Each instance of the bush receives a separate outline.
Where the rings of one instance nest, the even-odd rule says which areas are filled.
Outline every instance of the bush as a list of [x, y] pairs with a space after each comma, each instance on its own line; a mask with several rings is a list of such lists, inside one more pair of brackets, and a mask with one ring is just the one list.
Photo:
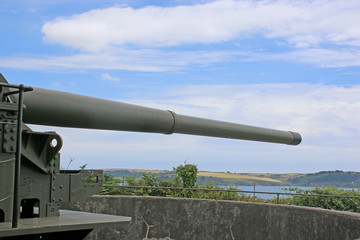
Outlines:
[[[319, 207], [323, 208], [343, 211], [360, 212], [360, 199], [356, 198], [336, 197], [312, 196], [294, 196], [289, 199], [290, 203], [296, 205], [314, 207]], [[360, 196], [360, 192], [355, 190], [347, 190], [339, 189], [333, 186], [324, 187], [322, 188], [316, 186], [309, 190], [305, 190], [296, 188], [291, 188], [287, 191], [294, 192], [299, 194], [316, 195], [326, 195], [349, 196]]]
[[[197, 175], [198, 169], [196, 165], [192, 164], [186, 164], [186, 162], [185, 161], [185, 165], [181, 165], [176, 168], [174, 168], [174, 170], [179, 177], [181, 178], [182, 182], [182, 187], [185, 188], [194, 188], [197, 180]], [[191, 190], [183, 190], [183, 192], [182, 194], [187, 197], [192, 197], [193, 195], [193, 191]]]

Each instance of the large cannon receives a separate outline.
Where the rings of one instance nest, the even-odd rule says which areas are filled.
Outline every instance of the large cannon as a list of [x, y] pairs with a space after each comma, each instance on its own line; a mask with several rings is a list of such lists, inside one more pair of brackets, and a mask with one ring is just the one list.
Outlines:
[[73, 171], [60, 169], [60, 150], [62, 146], [62, 141], [60, 136], [54, 132], [34, 132], [25, 123], [64, 127], [98, 129], [169, 134], [175, 133], [206, 136], [298, 145], [301, 141], [301, 135], [295, 132], [276, 130], [176, 114], [172, 111], [162, 110], [56, 91], [9, 84], [0, 73], [0, 207], [0, 239], [4, 238], [13, 239], [26, 236], [31, 239], [35, 236], [52, 239], [60, 239], [69, 235], [81, 238], [94, 228], [129, 222], [129, 217], [96, 215], [91, 217], [97, 219], [95, 223], [90, 221], [88, 213], [76, 213], [60, 210], [61, 202], [79, 201], [100, 191], [102, 186], [103, 174], [101, 170], [81, 170]]
[[37, 88], [33, 88], [33, 90], [25, 94], [24, 102], [25, 106], [23, 119], [25, 123], [64, 127], [98, 129], [143, 132], [169, 134], [176, 133], [216, 137], [248, 140], [296, 145], [301, 142], [301, 138], [300, 134], [289, 131], [282, 131], [226, 122], [194, 117], [177, 114], [172, 111], [161, 110], [91, 97], [50, 90]]

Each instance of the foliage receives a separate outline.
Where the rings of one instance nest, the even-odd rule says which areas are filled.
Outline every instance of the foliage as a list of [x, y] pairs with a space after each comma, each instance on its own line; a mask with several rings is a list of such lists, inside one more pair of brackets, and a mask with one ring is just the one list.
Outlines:
[[305, 195], [294, 196], [289, 199], [289, 204], [300, 205], [300, 206], [319, 207], [329, 209], [344, 211], [360, 212], [360, 199], [356, 198], [347, 198], [344, 196], [360, 196], [360, 191], [352, 190], [347, 190], [339, 189], [333, 186], [323, 187], [321, 188], [316, 186], [309, 190], [305, 190], [297, 188], [290, 188], [286, 190], [290, 192], [294, 192], [299, 194], [314, 195], [330, 195], [343, 196], [345, 197], [335, 197], [313, 196], [303, 196]]
[[[174, 168], [174, 170], [179, 177], [181, 178], [182, 182], [182, 187], [185, 188], [194, 188], [197, 180], [197, 176], [198, 170], [197, 166], [193, 164], [186, 164], [186, 162], [183, 164], [185, 165], [181, 165], [176, 168]], [[184, 190], [183, 193], [186, 197], [190, 197], [193, 195], [193, 191], [191, 190]]]
[[104, 172], [106, 173], [103, 173], [103, 180], [105, 184], [110, 184], [115, 183], [115, 178], [112, 174], [108, 173]]
[[106, 187], [109, 186], [118, 186], [120, 182], [118, 178], [117, 180], [111, 173], [104, 172], [103, 175], [103, 184], [107, 186], [103, 187], [101, 194], [106, 195], [119, 195], [124, 193], [124, 190], [122, 189], [111, 187]]
[[85, 170], [88, 164], [87, 163], [81, 166], [78, 167], [82, 170]]
[[126, 177], [125, 180], [128, 186], [136, 186], [138, 185], [136, 179], [136, 177], [130, 176], [128, 177]]
[[196, 165], [190, 164], [186, 164], [186, 162], [185, 161], [185, 165], [181, 165], [174, 169], [177, 175], [181, 178], [183, 185], [184, 188], [194, 188], [197, 180], [197, 175], [198, 169]]
[[146, 173], [143, 173], [143, 174], [139, 181], [139, 186], [150, 186], [157, 187], [158, 185], [158, 181], [156, 176], [152, 176]]
[[[244, 194], [239, 195], [235, 190], [238, 190], [235, 188], [231, 188], [233, 187], [226, 188], [218, 186], [216, 186], [214, 182], [207, 182], [206, 185], [202, 186], [197, 185], [197, 188], [199, 188], [199, 190], [195, 191], [193, 197], [197, 198], [208, 199], [225, 200], [244, 201], [242, 200], [248, 198], [248, 196]], [[201, 190], [203, 189], [210, 189], [208, 190]], [[233, 189], [234, 191], [235, 192], [231, 192]], [[225, 190], [230, 190], [228, 191], [223, 191]]]
[[159, 182], [159, 186], [164, 187], [178, 187], [178, 188], [182, 187], [182, 182], [180, 177], [178, 176], [173, 177], [175, 178], [171, 178], [167, 180], [166, 179]]

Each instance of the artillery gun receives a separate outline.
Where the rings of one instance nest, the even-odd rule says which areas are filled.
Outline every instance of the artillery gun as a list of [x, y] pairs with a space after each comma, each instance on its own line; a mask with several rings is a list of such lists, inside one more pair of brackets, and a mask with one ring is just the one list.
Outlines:
[[0, 239], [63, 239], [68, 236], [81, 239], [85, 237], [92, 229], [122, 224], [126, 224], [130, 221], [130, 217], [116, 216], [60, 210], [60, 203], [80, 201], [101, 191], [103, 179], [103, 174], [101, 170], [60, 170], [60, 150], [62, 146], [62, 138], [54, 132], [36, 132], [30, 129], [26, 124], [34, 124], [63, 127], [96, 129], [171, 134], [176, 133], [205, 136], [298, 145], [301, 141], [301, 135], [295, 132], [283, 131], [194, 117], [177, 114], [172, 111], [161, 110], [62, 92], [11, 84], [0, 74]]

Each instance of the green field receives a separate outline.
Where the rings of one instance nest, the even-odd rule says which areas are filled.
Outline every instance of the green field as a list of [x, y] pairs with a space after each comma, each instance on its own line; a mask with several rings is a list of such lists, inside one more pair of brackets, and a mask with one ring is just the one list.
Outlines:
[[280, 180], [271, 178], [256, 174], [239, 174], [229, 173], [213, 172], [209, 172], [205, 171], [207, 172], [200, 172], [198, 173], [198, 177], [211, 177], [225, 179], [245, 180], [248, 181], [261, 181], [275, 183], [281, 183], [282, 181]]

